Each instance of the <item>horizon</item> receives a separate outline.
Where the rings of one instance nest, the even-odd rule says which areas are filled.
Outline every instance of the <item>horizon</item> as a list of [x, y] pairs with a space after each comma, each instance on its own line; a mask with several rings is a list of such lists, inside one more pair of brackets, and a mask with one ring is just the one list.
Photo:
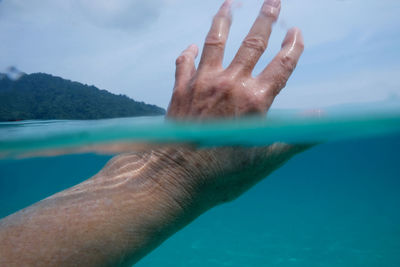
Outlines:
[[[359, 111], [364, 112], [363, 115], [370, 114], [374, 112], [382, 112], [386, 113], [387, 112], [400, 111], [400, 96], [395, 94], [387, 95], [387, 98], [369, 102], [352, 102], [340, 103], [326, 106], [322, 108], [318, 107], [314, 108], [298, 108], [294, 107], [290, 108], [284, 107], [274, 107], [273, 105], [269, 111], [285, 111], [312, 112], [304, 114], [311, 117], [325, 115], [333, 115], [325, 112], [341, 113], [342, 115], [355, 115], [354, 113], [355, 109], [362, 109]], [[119, 93], [112, 92], [105, 88], [99, 88], [93, 84], [85, 84], [78, 81], [66, 79], [60, 76], [57, 76], [50, 73], [38, 72], [26, 73], [18, 69], [14, 66], [10, 66], [6, 72], [0, 72], [0, 79], [6, 77], [12, 81], [16, 81], [25, 75], [43, 74], [46, 75], [72, 82], [78, 82], [84, 86], [95, 87], [99, 90], [104, 90], [115, 95], [124, 96], [141, 103], [142, 101], [128, 95]], [[147, 105], [155, 105], [158, 107], [163, 108], [166, 112], [166, 108], [157, 105], [149, 102], [143, 102]], [[348, 110], [352, 110], [352, 113], [347, 114]], [[385, 106], [381, 105], [385, 103]]]

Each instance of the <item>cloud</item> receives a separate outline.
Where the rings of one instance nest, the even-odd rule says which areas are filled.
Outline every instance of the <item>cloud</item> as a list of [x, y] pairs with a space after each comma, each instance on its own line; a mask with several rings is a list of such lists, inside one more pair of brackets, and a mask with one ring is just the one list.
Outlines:
[[155, 22], [160, 14], [166, 0], [148, 0], [144, 1], [138, 0], [115, 0], [111, 1], [105, 0], [73, 0], [69, 1], [51, 0], [34, 0], [30, 1], [18, 0], [4, 0], [0, 6], [0, 10], [1, 20], [22, 23], [47, 24], [52, 23], [57, 27], [61, 23], [80, 23], [86, 21], [100, 27], [105, 27], [126, 30], [139, 30]]
[[74, 7], [87, 19], [99, 27], [107, 27], [132, 30], [137, 30], [155, 21], [160, 14], [161, 9], [164, 5], [164, 2], [160, 0], [148, 0], [144, 1], [138, 0], [115, 0], [111, 1], [107, 0], [76, 0], [72, 2]]

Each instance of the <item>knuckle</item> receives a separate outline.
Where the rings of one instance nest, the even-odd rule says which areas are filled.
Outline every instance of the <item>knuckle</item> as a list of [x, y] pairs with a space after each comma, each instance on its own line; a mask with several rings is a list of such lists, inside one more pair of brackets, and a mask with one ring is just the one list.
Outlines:
[[234, 87], [234, 80], [232, 78], [224, 76], [221, 76], [219, 79], [217, 84], [219, 88], [223, 89], [221, 90], [228, 89]]
[[261, 113], [264, 111], [265, 107], [265, 97], [261, 95], [256, 95], [253, 93], [246, 92], [248, 93], [241, 94], [238, 96], [243, 104], [243, 112], [247, 114], [254, 114]]
[[246, 37], [243, 42], [243, 46], [248, 48], [253, 49], [261, 53], [263, 53], [268, 45], [267, 40], [266, 40], [260, 36], [254, 36], [250, 37]]
[[225, 45], [225, 40], [220, 36], [216, 34], [209, 34], [206, 39], [205, 41], [205, 45], [208, 46], [219, 48], [223, 49]]
[[210, 99], [216, 97], [221, 100], [229, 98], [232, 92], [234, 85], [233, 81], [223, 76], [221, 76], [216, 79], [204, 79], [200, 78], [193, 80], [190, 87], [197, 96], [202, 99]]
[[263, 100], [264, 98], [252, 96], [248, 97], [249, 108], [254, 111], [262, 111], [264, 107], [264, 102]]
[[180, 56], [176, 59], [175, 64], [177, 65], [181, 64], [183, 60], [181, 56]]
[[278, 19], [279, 13], [279, 9], [271, 6], [269, 5], [264, 5], [261, 10], [260, 13], [260, 15], [270, 19], [274, 21], [276, 21]]
[[196, 79], [192, 80], [190, 84], [190, 88], [194, 90], [201, 90], [207, 87], [207, 86], [206, 82], [202, 79]]
[[190, 57], [186, 54], [184, 53], [180, 55], [176, 60], [176, 65], [178, 65], [185, 62], [189, 62], [190, 61]]
[[293, 72], [297, 64], [297, 60], [290, 55], [285, 55], [281, 57], [280, 58], [279, 62], [283, 69], [289, 73]]
[[243, 42], [243, 46], [244, 46], [248, 48], [254, 49], [262, 53], [263, 52], [264, 52], [267, 46], [267, 41], [263, 38], [259, 36], [249, 36], [251, 37], [246, 37]]

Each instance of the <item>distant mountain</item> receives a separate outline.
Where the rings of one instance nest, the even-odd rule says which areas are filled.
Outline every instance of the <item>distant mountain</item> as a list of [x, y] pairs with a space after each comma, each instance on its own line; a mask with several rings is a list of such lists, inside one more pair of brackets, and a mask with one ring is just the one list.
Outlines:
[[54, 119], [97, 119], [121, 117], [139, 116], [160, 115], [165, 114], [165, 110], [157, 106], [135, 101], [124, 95], [115, 95], [105, 90], [100, 90], [94, 86], [90, 86], [42, 73], [26, 74], [21, 74], [15, 79], [8, 74], [0, 73], [0, 121], [28, 120], [35, 119], [41, 120]]

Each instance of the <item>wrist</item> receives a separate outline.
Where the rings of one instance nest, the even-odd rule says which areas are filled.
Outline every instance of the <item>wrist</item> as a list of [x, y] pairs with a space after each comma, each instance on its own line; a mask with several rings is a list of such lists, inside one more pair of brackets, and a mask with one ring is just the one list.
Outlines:
[[[171, 211], [180, 217], [185, 221], [190, 221], [202, 213], [215, 205], [211, 192], [212, 186], [210, 182], [215, 180], [214, 178], [218, 176], [219, 170], [215, 160], [213, 160], [213, 153], [209, 150], [199, 150], [190, 146], [179, 145], [181, 146], [167, 147], [160, 148], [152, 151], [153, 159], [151, 163], [151, 169], [153, 173], [150, 177], [157, 188], [154, 192], [161, 201], [168, 205]], [[149, 177], [149, 174], [143, 175]]]

